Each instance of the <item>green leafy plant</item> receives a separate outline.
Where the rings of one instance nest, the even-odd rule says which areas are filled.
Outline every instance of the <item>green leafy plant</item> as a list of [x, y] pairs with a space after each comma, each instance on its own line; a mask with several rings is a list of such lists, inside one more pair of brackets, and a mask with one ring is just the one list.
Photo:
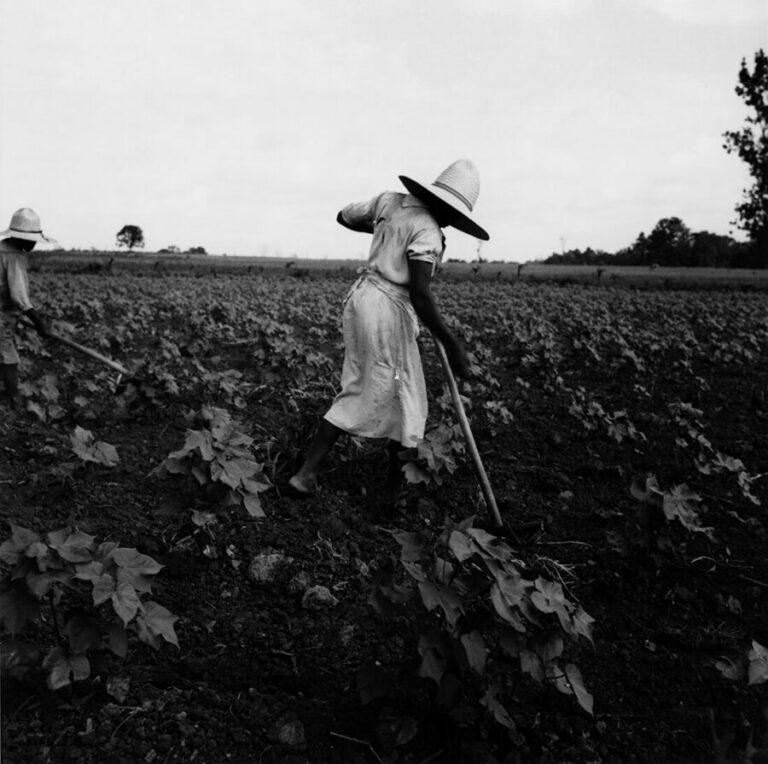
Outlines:
[[116, 448], [111, 444], [101, 441], [96, 441], [91, 431], [89, 431], [77, 426], [74, 431], [69, 435], [73, 452], [84, 462], [91, 462], [102, 465], [112, 467], [119, 463], [119, 458]]
[[587, 432], [595, 431], [599, 428], [604, 429], [608, 436], [620, 444], [625, 440], [642, 441], [646, 440], [646, 436], [638, 430], [628, 416], [626, 410], [618, 410], [611, 413], [607, 412], [599, 402], [591, 400], [583, 388], [571, 391], [572, 399], [569, 412], [572, 416], [580, 421]]
[[256, 460], [251, 449], [255, 440], [242, 431], [226, 410], [215, 408], [202, 408], [197, 416], [206, 425], [197, 430], [187, 430], [185, 442], [182, 448], [169, 454], [151, 473], [155, 475], [178, 474], [192, 475], [200, 486], [205, 488], [221, 508], [243, 507], [251, 517], [265, 517], [259, 494], [268, 489], [272, 485], [263, 471], [264, 465]]
[[456, 456], [464, 453], [465, 449], [460, 426], [441, 423], [427, 431], [424, 438], [415, 447], [407, 452], [403, 469], [407, 482], [414, 484], [423, 483], [427, 485], [441, 485], [447, 475], [452, 474], [457, 468]]
[[[768, 649], [754, 639], [751, 645], [740, 652], [721, 657], [713, 664], [724, 678], [742, 683], [746, 678], [748, 687], [765, 685], [768, 681]], [[758, 725], [752, 728], [744, 749], [737, 752], [741, 757], [737, 760], [747, 762], [762, 761], [768, 753], [768, 729], [758, 721]], [[734, 738], [733, 732], [719, 738], [714, 734], [717, 762], [735, 761], [736, 759], [727, 755]], [[757, 714], [758, 720], [765, 721], [767, 707], [765, 694], [761, 689], [758, 693], [759, 710]], [[755, 731], [762, 727], [762, 733], [755, 742]]]
[[[3, 631], [2, 667], [12, 675], [23, 675], [39, 662], [46, 643], [55, 642], [42, 659], [49, 687], [54, 691], [91, 675], [90, 653], [107, 649], [122, 659], [127, 656], [129, 634], [158, 650], [164, 640], [179, 647], [174, 627], [177, 617], [156, 602], [145, 598], [151, 591], [152, 579], [164, 567], [150, 557], [110, 541], [97, 543], [94, 537], [74, 528], [65, 528], [42, 536], [30, 530], [11, 524], [11, 537], [0, 546], [0, 560], [5, 568], [0, 584], [0, 625]], [[40, 639], [32, 642], [15, 638], [31, 624], [36, 624]]]
[[528, 568], [504, 541], [479, 528], [471, 527], [471, 520], [455, 527], [447, 526], [434, 543], [428, 543], [415, 533], [397, 531], [392, 534], [400, 546], [399, 562], [407, 577], [403, 583], [395, 573], [394, 565], [384, 565], [368, 600], [379, 614], [389, 616], [400, 614], [416, 599], [424, 610], [408, 611], [422, 626], [417, 648], [420, 660], [418, 675], [433, 681], [439, 702], [449, 709], [456, 705], [463, 689], [474, 695], [482, 708], [498, 723], [514, 731], [512, 704], [516, 693], [527, 678], [573, 696], [584, 710], [592, 714], [593, 700], [574, 661], [568, 659], [567, 644], [574, 644], [581, 638], [592, 640], [592, 618], [567, 596], [562, 584]]
[[60, 395], [56, 375], [46, 374], [36, 380], [23, 381], [19, 386], [20, 393], [25, 398], [27, 411], [33, 413], [39, 421], [45, 423], [60, 420], [66, 416], [66, 411], [59, 403]]
[[701, 497], [693, 491], [685, 484], [676, 485], [669, 489], [661, 489], [655, 475], [647, 475], [644, 487], [635, 481], [631, 487], [631, 493], [641, 503], [660, 509], [666, 521], [671, 522], [676, 520], [688, 531], [692, 533], [702, 533], [712, 540], [714, 529], [708, 526], [704, 526], [701, 517]]

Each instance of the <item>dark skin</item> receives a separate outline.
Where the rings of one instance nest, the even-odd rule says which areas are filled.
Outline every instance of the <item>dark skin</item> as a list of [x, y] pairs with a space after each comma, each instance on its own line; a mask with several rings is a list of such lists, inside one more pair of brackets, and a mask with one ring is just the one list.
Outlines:
[[[415, 311], [421, 321], [444, 347], [451, 367], [456, 376], [465, 377], [469, 376], [469, 361], [464, 347], [448, 329], [433, 298], [430, 286], [432, 278], [432, 263], [409, 260], [409, 295]], [[343, 431], [323, 418], [320, 423], [300, 469], [288, 482], [292, 489], [301, 494], [308, 494], [314, 491], [321, 462]], [[388, 445], [389, 463], [384, 494], [385, 501], [391, 503], [395, 499], [402, 477], [399, 453], [404, 448], [399, 442], [390, 440]], [[450, 225], [450, 214], [446, 211], [433, 211], [433, 215], [441, 228]], [[373, 227], [357, 227], [347, 224], [340, 211], [336, 221], [351, 230], [373, 234]]]

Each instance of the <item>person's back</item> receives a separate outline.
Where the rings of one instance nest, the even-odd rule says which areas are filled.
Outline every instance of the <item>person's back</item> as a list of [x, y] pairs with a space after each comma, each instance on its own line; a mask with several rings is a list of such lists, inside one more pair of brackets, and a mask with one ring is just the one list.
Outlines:
[[418, 345], [419, 318], [444, 347], [453, 372], [459, 376], [467, 376], [470, 365], [465, 349], [445, 323], [430, 292], [430, 282], [446, 248], [442, 228], [449, 225], [478, 238], [488, 239], [488, 234], [470, 217], [479, 193], [479, 174], [470, 160], [459, 160], [449, 167], [428, 187], [404, 176], [399, 176], [409, 193], [384, 192], [366, 201], [349, 204], [338, 213], [336, 221], [353, 230], [373, 234], [367, 266], [347, 295], [342, 319], [345, 352], [341, 378], [341, 389], [320, 423], [300, 469], [289, 479], [287, 489], [295, 496], [308, 497], [316, 490], [319, 465], [341, 433], [388, 440], [389, 466], [382, 496], [385, 508], [394, 508], [402, 476], [399, 454], [402, 449], [415, 446], [424, 435], [427, 412], [427, 394]]
[[4, 396], [11, 408], [15, 408], [18, 395], [18, 367], [20, 360], [14, 340], [16, 323], [22, 314], [28, 318], [42, 337], [50, 337], [50, 329], [34, 308], [29, 295], [29, 285], [27, 271], [27, 252], [31, 251], [37, 242], [52, 242], [42, 232], [38, 215], [29, 208], [21, 208], [13, 214], [9, 228], [0, 233], [0, 374], [4, 387]]
[[408, 260], [430, 262], [434, 266], [440, 262], [445, 248], [445, 240], [440, 226], [425, 203], [411, 194], [386, 191], [367, 202], [349, 204], [340, 211], [344, 224], [355, 230], [369, 230], [373, 233], [368, 260], [368, 268], [393, 283], [406, 286], [410, 280]]
[[33, 308], [32, 304], [29, 298], [29, 288], [27, 272], [27, 255], [24, 249], [19, 248], [20, 240], [12, 238], [0, 239], [0, 311], [7, 313], [12, 312], [16, 314]]

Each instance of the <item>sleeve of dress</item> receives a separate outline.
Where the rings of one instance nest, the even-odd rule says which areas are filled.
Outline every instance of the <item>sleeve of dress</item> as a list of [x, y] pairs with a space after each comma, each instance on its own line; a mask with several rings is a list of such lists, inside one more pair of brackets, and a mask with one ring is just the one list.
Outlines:
[[341, 215], [346, 225], [351, 228], [370, 233], [372, 232], [376, 216], [376, 210], [381, 194], [367, 201], [357, 202], [346, 205], [341, 211]]
[[25, 266], [16, 258], [12, 258], [8, 264], [6, 269], [8, 288], [12, 303], [20, 310], [24, 312], [33, 308], [29, 295], [28, 279]]
[[432, 264], [432, 270], [433, 274], [437, 264], [441, 261], [444, 249], [444, 238], [441, 230], [436, 227], [432, 228], [430, 227], [417, 230], [408, 245], [406, 254], [409, 260], [427, 262]]

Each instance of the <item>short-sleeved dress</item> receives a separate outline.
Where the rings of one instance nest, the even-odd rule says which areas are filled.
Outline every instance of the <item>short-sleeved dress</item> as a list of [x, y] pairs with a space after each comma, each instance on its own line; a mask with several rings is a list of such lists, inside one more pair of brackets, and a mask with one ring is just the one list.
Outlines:
[[15, 248], [5, 240], [0, 240], [0, 364], [18, 364], [20, 360], [14, 341], [14, 328], [21, 312], [32, 309], [33, 305], [30, 300], [27, 272], [27, 254]]
[[409, 297], [408, 259], [429, 262], [435, 268], [443, 257], [445, 242], [441, 229], [425, 205], [413, 195], [385, 191], [369, 201], [347, 205], [341, 212], [344, 222], [357, 229], [371, 231], [373, 235], [367, 266], [345, 298], [343, 320], [345, 351], [340, 391], [324, 419], [352, 435], [396, 440], [408, 448], [423, 438], [427, 414], [427, 396], [417, 339], [419, 331], [418, 319]]

